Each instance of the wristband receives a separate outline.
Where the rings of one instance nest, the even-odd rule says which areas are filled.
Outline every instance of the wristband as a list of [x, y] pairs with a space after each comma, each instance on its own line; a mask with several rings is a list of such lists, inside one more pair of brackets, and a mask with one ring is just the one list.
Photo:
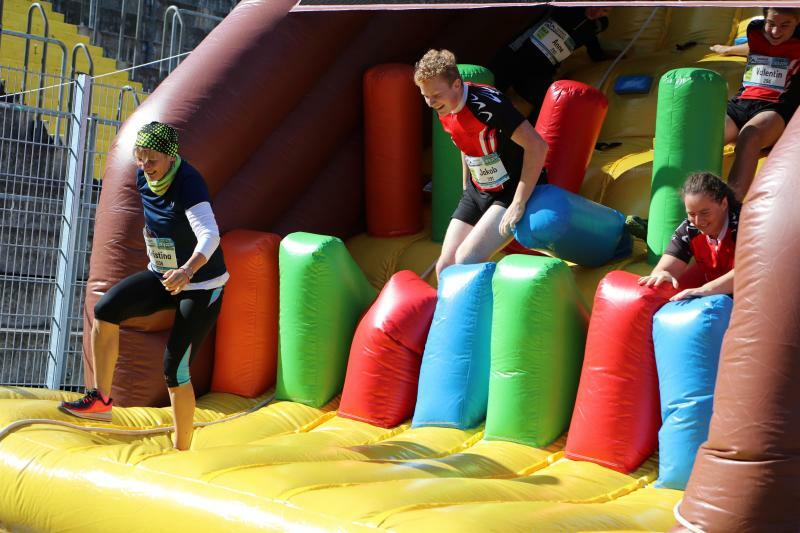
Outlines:
[[194, 272], [191, 268], [191, 267], [185, 265], [185, 266], [180, 267], [180, 271], [181, 269], [190, 281], [193, 278]]

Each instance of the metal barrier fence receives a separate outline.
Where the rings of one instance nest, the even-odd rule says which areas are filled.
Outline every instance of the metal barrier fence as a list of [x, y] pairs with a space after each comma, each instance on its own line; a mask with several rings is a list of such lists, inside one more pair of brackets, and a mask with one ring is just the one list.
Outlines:
[[59, 94], [60, 87], [45, 88], [37, 97], [3, 97], [18, 91], [23, 86], [38, 87], [40, 74], [0, 65], [0, 80], [6, 93], [0, 93], [0, 384], [75, 389], [83, 388], [82, 340], [83, 336], [83, 307], [95, 213], [101, 190], [101, 175], [107, 152], [120, 126], [138, 103], [139, 97], [130, 87], [122, 88], [96, 83], [89, 76], [81, 74], [72, 79], [49, 75], [43, 75], [43, 87], [67, 83], [66, 90]]

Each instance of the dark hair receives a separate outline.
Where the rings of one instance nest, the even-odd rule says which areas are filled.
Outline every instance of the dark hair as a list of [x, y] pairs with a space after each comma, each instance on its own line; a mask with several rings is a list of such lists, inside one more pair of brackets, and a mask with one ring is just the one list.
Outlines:
[[691, 194], [704, 194], [708, 196], [719, 204], [723, 198], [727, 198], [729, 210], [738, 205], [734, 192], [725, 182], [711, 172], [698, 172], [688, 176], [680, 190], [681, 197]]
[[768, 16], [768, 12], [771, 10], [777, 14], [783, 14], [793, 16], [800, 22], [800, 8], [782, 7], [764, 7], [763, 10], [763, 15], [765, 18]]

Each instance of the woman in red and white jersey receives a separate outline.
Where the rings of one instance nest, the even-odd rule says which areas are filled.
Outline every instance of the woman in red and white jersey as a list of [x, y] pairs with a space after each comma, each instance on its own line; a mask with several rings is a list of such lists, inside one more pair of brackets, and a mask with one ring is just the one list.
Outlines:
[[800, 8], [772, 8], [764, 8], [764, 19], [753, 20], [747, 28], [748, 43], [736, 46], [715, 45], [710, 49], [723, 55], [744, 55], [748, 58], [741, 88], [736, 96], [728, 102], [725, 129], [725, 143], [736, 141], [736, 158], [727, 180], [739, 200], [743, 199], [753, 179], [761, 150], [773, 145], [777, 141], [800, 103], [800, 30]]
[[442, 125], [462, 153], [462, 180], [464, 192], [448, 227], [436, 269], [437, 277], [444, 268], [455, 263], [476, 263], [485, 261], [510, 241], [516, 222], [522, 217], [527, 202], [538, 180], [544, 179], [543, 166], [548, 146], [528, 120], [519, 113], [505, 96], [492, 86], [464, 83], [459, 73], [454, 55], [446, 50], [430, 50], [415, 64], [414, 79], [427, 103], [437, 114]]
[[688, 271], [690, 261], [694, 261], [702, 277], [703, 284], [696, 288], [687, 288], [672, 297], [673, 300], [717, 294], [733, 294], [735, 251], [741, 205], [736, 199], [732, 190], [719, 177], [707, 172], [689, 175], [681, 190], [688, 218], [676, 229], [666, 250], [651, 274], [639, 279], [639, 284], [656, 287], [663, 283], [671, 283], [675, 288], [679, 288], [678, 279]]

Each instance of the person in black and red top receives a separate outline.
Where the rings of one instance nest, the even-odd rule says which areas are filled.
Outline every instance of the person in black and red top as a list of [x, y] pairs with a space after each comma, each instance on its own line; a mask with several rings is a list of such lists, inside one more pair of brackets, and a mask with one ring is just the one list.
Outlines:
[[542, 172], [548, 146], [531, 125], [495, 87], [463, 82], [457, 68], [455, 56], [447, 50], [430, 50], [415, 64], [414, 79], [427, 103], [437, 114], [443, 126], [462, 153], [462, 178], [464, 193], [448, 227], [436, 269], [437, 277], [445, 267], [455, 263], [475, 263], [485, 261], [510, 241], [516, 222], [522, 217], [527, 202]]
[[716, 294], [733, 294], [735, 248], [737, 239], [740, 207], [731, 188], [712, 173], [704, 172], [689, 176], [681, 189], [688, 217], [676, 230], [664, 254], [650, 274], [639, 279], [639, 284], [654, 287], [666, 282], [671, 283], [675, 288], [679, 288], [678, 279], [686, 272], [693, 258], [705, 283], [699, 287], [686, 289], [675, 295], [672, 300]]
[[744, 55], [748, 58], [742, 86], [737, 95], [728, 102], [725, 130], [725, 143], [736, 141], [736, 158], [727, 180], [739, 200], [743, 199], [754, 177], [760, 152], [764, 148], [772, 146], [779, 138], [800, 103], [800, 30], [800, 8], [764, 8], [764, 19], [752, 20], [747, 29], [748, 43], [735, 46], [713, 45], [710, 50], [725, 55]]
[[607, 57], [596, 36], [608, 28], [609, 7], [557, 7], [551, 9], [506, 46], [500, 49], [489, 65], [490, 69], [495, 75], [496, 88], [509, 94], [516, 107], [526, 114], [531, 122], [535, 123], [548, 88], [553, 82], [561, 62], [584, 45], [591, 60], [600, 61]]

